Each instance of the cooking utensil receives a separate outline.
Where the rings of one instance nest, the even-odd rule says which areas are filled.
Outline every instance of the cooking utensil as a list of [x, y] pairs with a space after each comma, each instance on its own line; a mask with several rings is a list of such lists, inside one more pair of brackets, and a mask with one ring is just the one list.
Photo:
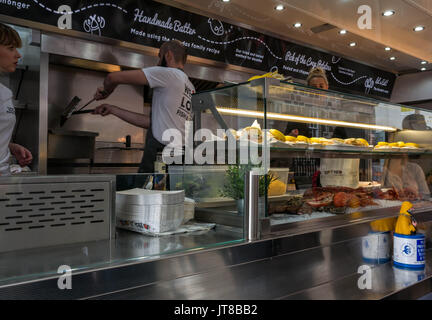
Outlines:
[[64, 111], [61, 116], [60, 125], [60, 127], [64, 127], [63, 126], [66, 122], [72, 115], [77, 114], [90, 113], [94, 111], [95, 110], [88, 110], [82, 111], [82, 109], [83, 109], [90, 104], [95, 101], [95, 97], [87, 103], [77, 111], [74, 110], [76, 110], [78, 105], [81, 100], [79, 97], [75, 96], [69, 104]]
[[78, 112], [79, 112], [87, 106], [96, 100], [94, 97], [92, 100], [91, 100], [78, 110], [75, 112], [72, 113], [75, 114]]

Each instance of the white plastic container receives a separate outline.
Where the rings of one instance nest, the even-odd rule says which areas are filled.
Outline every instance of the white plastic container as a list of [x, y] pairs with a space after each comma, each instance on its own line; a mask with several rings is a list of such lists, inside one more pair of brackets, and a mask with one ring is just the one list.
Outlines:
[[320, 169], [321, 173], [320, 178], [321, 185], [324, 187], [339, 186], [341, 187], [358, 188], [359, 184], [359, 171], [360, 159], [335, 159], [321, 159]]
[[383, 264], [389, 262], [391, 259], [391, 236], [390, 232], [369, 232], [369, 234], [362, 238], [362, 253], [363, 259], [366, 263], [373, 264]]
[[399, 268], [416, 269], [421, 269], [425, 268], [425, 235], [423, 234], [411, 235], [413, 236], [402, 235], [395, 233], [394, 236], [394, 246], [393, 255], [394, 265]]
[[288, 168], [272, 168], [269, 170], [269, 174], [273, 174], [276, 179], [282, 182], [286, 185], [288, 184], [288, 181], [290, 169]]

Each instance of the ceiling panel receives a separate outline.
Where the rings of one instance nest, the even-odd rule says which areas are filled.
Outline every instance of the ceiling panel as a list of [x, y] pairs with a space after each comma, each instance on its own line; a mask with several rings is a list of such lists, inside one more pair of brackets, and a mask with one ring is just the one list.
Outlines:
[[[420, 72], [422, 59], [432, 63], [432, 0], [304, 0], [232, 0], [227, 3], [217, 0], [177, 0], [173, 1], [159, 0], [159, 1], [189, 10], [260, 31], [283, 39], [292, 41], [335, 54], [377, 67], [384, 70], [400, 73]], [[360, 16], [357, 11], [360, 5], [368, 5], [372, 10], [372, 30], [360, 30], [357, 23]], [[326, 23], [333, 25], [337, 28], [315, 34], [311, 29]], [[383, 11], [392, 9], [397, 13], [390, 17], [381, 16]], [[412, 30], [417, 25], [422, 25], [426, 27], [425, 31], [417, 33]], [[285, 4], [285, 10], [279, 12], [273, 9], [278, 4]], [[348, 33], [342, 36], [337, 32], [341, 29], [347, 29]], [[295, 22], [300, 22], [304, 25], [300, 28], [292, 27]], [[358, 45], [353, 48], [348, 45], [354, 40]], [[383, 49], [387, 46], [393, 48], [389, 53]], [[389, 60], [391, 56], [397, 57], [395, 61]], [[431, 63], [425, 67], [432, 68]]]

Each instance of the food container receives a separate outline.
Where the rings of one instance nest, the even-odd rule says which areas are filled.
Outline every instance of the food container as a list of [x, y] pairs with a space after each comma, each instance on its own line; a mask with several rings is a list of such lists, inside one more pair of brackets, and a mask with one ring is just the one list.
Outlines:
[[286, 185], [288, 184], [288, 181], [290, 169], [288, 168], [272, 168], [269, 170], [269, 174], [273, 174], [276, 179], [282, 182]]
[[362, 238], [362, 256], [364, 261], [369, 264], [383, 264], [389, 262], [391, 259], [391, 236], [390, 232], [375, 232], [371, 231], [368, 235]]
[[117, 192], [116, 197], [116, 223], [117, 227], [141, 233], [157, 235], [159, 233], [176, 230], [182, 223], [184, 219], [184, 191], [162, 191], [139, 189], [128, 190]]
[[176, 230], [182, 224], [184, 217], [184, 204], [170, 205], [136, 206], [142, 208], [136, 208], [135, 212], [131, 211], [116, 211], [116, 215], [117, 227], [143, 233], [156, 234], [164, 232]]
[[425, 234], [420, 234], [408, 236], [395, 233], [394, 236], [394, 250], [393, 255], [394, 265], [397, 267], [411, 269], [421, 269], [425, 268]]
[[359, 171], [360, 159], [335, 159], [321, 159], [320, 168], [321, 173], [320, 177], [321, 185], [324, 187], [330, 187], [334, 186], [347, 187], [356, 189], [359, 185]]

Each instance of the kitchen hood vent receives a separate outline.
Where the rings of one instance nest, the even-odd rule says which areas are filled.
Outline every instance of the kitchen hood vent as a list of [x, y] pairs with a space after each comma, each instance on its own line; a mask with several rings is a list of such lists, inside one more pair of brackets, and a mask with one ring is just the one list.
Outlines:
[[336, 28], [335, 26], [327, 23], [325, 24], [324, 24], [311, 28], [311, 31], [316, 34], [328, 31]]

